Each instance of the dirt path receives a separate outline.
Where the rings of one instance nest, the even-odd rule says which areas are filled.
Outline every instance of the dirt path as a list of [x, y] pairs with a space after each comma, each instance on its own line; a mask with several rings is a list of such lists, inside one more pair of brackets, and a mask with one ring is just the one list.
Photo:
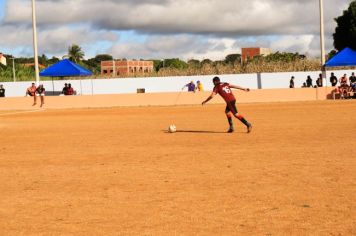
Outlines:
[[[254, 126], [253, 134], [245, 134], [245, 128], [235, 120], [236, 133], [226, 135], [227, 125], [223, 105], [172, 107], [128, 108], [66, 110], [46, 110], [41, 112], [5, 115], [6, 111], [0, 112], [0, 235], [211, 235], [356, 235], [356, 101], [328, 101], [320, 102], [260, 104], [238, 105], [239, 109]], [[175, 135], [164, 132], [170, 124], [176, 124], [178, 131]]]

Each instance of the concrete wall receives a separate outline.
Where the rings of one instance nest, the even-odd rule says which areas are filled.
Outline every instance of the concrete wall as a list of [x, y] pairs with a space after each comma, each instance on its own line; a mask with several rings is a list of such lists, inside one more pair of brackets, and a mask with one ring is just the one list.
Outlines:
[[[160, 106], [183, 105], [198, 105], [210, 95], [210, 92], [199, 92], [195, 93], [183, 92], [176, 92], [172, 93], [157, 93], [135, 94], [98, 95], [90, 96], [53, 96], [45, 98], [45, 104], [44, 108], [56, 109], [75, 108], [92, 108], [115, 107], [138, 106]], [[238, 102], [239, 103], [272, 102], [299, 101], [308, 101], [325, 100], [333, 88], [324, 88], [315, 89], [313, 88], [285, 89], [279, 89], [253, 90], [249, 92], [245, 92], [240, 90], [233, 90]], [[40, 105], [32, 106], [33, 98], [29, 97], [17, 97], [15, 98], [0, 98], [0, 110], [29, 110], [38, 109]], [[224, 102], [220, 96], [216, 96], [209, 104], [223, 104]]]
[[[98, 79], [94, 80], [85, 78], [82, 80], [72, 80], [51, 81], [44, 81], [42, 82], [47, 91], [61, 91], [65, 83], [71, 83], [77, 92], [77, 93], [82, 95], [125, 94], [136, 93], [138, 88], [144, 88], [147, 93], [159, 93], [176, 92], [181, 91], [182, 87], [189, 82], [200, 80], [203, 84], [206, 91], [211, 91], [213, 87], [212, 81], [213, 75], [207, 76], [199, 76], [152, 78], [136, 78], [114, 79]], [[295, 84], [296, 88], [300, 88], [308, 75], [310, 75], [313, 79], [313, 83], [314, 85], [319, 72], [288, 72], [286, 73], [273, 73], [251, 74], [225, 75], [219, 75], [223, 81], [254, 89], [267, 89], [288, 88], [290, 77], [295, 75]], [[26, 88], [30, 86], [31, 82], [18, 82], [14, 83], [3, 83], [6, 90], [6, 97], [21, 97], [25, 95]], [[338, 71], [334, 74], [339, 78], [345, 73], [349, 75], [353, 72], [349, 70], [347, 71]], [[330, 72], [327, 73], [327, 78], [330, 78]], [[329, 81], [326, 86], [330, 86]]]

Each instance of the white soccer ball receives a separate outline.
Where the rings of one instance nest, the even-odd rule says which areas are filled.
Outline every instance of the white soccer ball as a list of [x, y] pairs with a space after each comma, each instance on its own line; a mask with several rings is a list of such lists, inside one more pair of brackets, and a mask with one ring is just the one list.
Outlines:
[[176, 131], [176, 126], [174, 125], [170, 125], [168, 129], [168, 132], [171, 133], [175, 133]]

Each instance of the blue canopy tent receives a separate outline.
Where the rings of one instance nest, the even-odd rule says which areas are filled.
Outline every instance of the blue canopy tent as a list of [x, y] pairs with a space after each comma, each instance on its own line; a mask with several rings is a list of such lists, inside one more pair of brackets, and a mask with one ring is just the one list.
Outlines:
[[328, 61], [325, 65], [325, 67], [331, 67], [350, 66], [356, 66], [356, 51], [353, 50], [349, 48], [346, 48], [344, 49], [338, 53]]
[[[87, 69], [73, 62], [68, 59], [64, 59], [43, 70], [40, 72], [40, 76], [45, 77], [52, 77], [53, 91], [54, 94], [54, 88], [53, 77], [68, 77], [87, 76], [91, 76], [93, 73]], [[81, 81], [80, 79], [80, 83], [81, 85]]]

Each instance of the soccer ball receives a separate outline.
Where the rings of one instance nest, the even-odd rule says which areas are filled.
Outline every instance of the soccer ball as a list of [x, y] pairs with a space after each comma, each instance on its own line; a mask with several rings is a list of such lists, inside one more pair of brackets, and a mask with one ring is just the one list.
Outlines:
[[171, 133], [175, 133], [176, 131], [176, 126], [174, 125], [170, 125], [168, 129], [168, 132]]

